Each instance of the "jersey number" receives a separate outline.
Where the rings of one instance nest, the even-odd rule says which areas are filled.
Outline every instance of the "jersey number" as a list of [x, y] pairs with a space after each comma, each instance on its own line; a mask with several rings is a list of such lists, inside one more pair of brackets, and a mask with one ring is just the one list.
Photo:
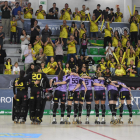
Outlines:
[[85, 80], [85, 84], [88, 85], [89, 85], [89, 84], [88, 80]]
[[[21, 83], [16, 86], [23, 86], [23, 82], [21, 82]], [[17, 80], [16, 80], [15, 83], [19, 81]]]
[[78, 84], [78, 80], [74, 78], [72, 78], [72, 84]]
[[41, 78], [41, 74], [33, 74], [32, 77], [33, 80], [41, 80], [42, 76]]

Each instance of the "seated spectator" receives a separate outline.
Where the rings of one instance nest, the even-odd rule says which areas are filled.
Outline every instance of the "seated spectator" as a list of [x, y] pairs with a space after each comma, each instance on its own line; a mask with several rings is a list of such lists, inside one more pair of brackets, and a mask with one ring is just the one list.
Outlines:
[[62, 20], [71, 20], [70, 14], [71, 15], [72, 14], [71, 9], [70, 9], [68, 4], [66, 2], [65, 6], [66, 7], [62, 9], [61, 12], [62, 16]]
[[45, 63], [43, 62], [41, 62], [41, 72], [42, 72], [46, 74], [47, 74], [47, 70], [49, 69], [45, 68]]
[[77, 63], [78, 67], [83, 67], [81, 66], [85, 63], [85, 59], [83, 55], [82, 56], [81, 54], [79, 59], [77, 54], [75, 57], [76, 57], [76, 65]]
[[14, 16], [18, 15], [18, 11], [21, 11], [21, 5], [22, 3], [19, 4], [19, 2], [16, 2], [15, 7], [12, 12], [12, 16]]
[[124, 75], [126, 75], [126, 70], [127, 66], [125, 60], [121, 60], [123, 59], [123, 57], [119, 57], [119, 63], [121, 67], [121, 68], [123, 71]]
[[87, 70], [87, 72], [92, 72], [96, 71], [96, 66], [94, 66], [95, 62], [92, 57], [86, 56], [85, 58], [85, 62]]
[[122, 22], [123, 15], [120, 11], [120, 8], [117, 8], [117, 12], [115, 14], [115, 22]]
[[108, 58], [106, 59], [107, 63], [107, 67], [110, 68], [111, 59], [114, 57], [110, 54], [109, 56], [109, 60]]
[[44, 54], [46, 54], [47, 58], [46, 64], [48, 64], [49, 60], [50, 62], [51, 57], [55, 56], [54, 55], [54, 46], [55, 46], [52, 41], [51, 38], [50, 39], [48, 36], [47, 41], [44, 45]]
[[49, 63], [48, 61], [47, 68], [49, 68], [49, 72], [46, 74], [50, 75], [54, 75], [56, 71], [57, 62], [54, 61], [54, 57], [52, 57], [51, 56], [50, 61]]
[[110, 77], [111, 75], [110, 69], [108, 68], [107, 67], [105, 72], [104, 73], [105, 78], [106, 77]]
[[140, 50], [138, 55], [137, 53], [136, 61], [137, 71], [137, 75], [140, 76]]
[[[85, 25], [86, 24], [82, 23], [80, 28], [79, 35], [81, 40], [83, 37], [83, 33], [84, 35], [87, 31], [85, 27]], [[81, 42], [80, 41], [80, 43], [81, 43]]]
[[24, 18], [27, 19], [32, 19], [33, 12], [33, 8], [31, 8], [31, 3], [29, 2], [27, 6], [27, 7], [24, 8]]
[[112, 44], [111, 33], [113, 33], [112, 29], [108, 26], [108, 23], [106, 23], [106, 28], [100, 33], [105, 33], [104, 38], [104, 48], [106, 48], [107, 44], [107, 42], [111, 42]]
[[127, 76], [131, 77], [135, 77], [137, 72], [136, 67], [134, 64], [134, 60], [133, 59], [130, 61], [130, 65], [128, 66], [126, 72], [127, 70]]
[[10, 29], [11, 33], [11, 38], [10, 39], [12, 45], [13, 36], [14, 38], [14, 42], [16, 45], [16, 31], [17, 21], [16, 21], [14, 16], [13, 15], [12, 20], [10, 23], [11, 23], [11, 31]]
[[115, 71], [116, 63], [114, 58], [112, 58], [110, 64], [110, 71], [112, 76], [115, 76]]
[[41, 47], [42, 49], [43, 43], [41, 39], [41, 36], [40, 38], [38, 34], [36, 37], [36, 39], [34, 43], [34, 50], [36, 54], [38, 54], [40, 49]]
[[36, 54], [36, 64], [40, 66], [41, 66], [41, 63], [46, 63], [47, 57], [43, 52], [43, 49], [41, 48], [40, 47], [39, 52], [40, 53]]
[[44, 44], [47, 40], [47, 38], [51, 36], [52, 32], [49, 28], [47, 24], [46, 25], [44, 29], [43, 28], [41, 35], [42, 33], [42, 41]]
[[90, 22], [90, 36], [92, 41], [94, 36], [95, 37], [97, 41], [98, 39], [98, 20], [100, 19], [96, 19], [96, 18], [93, 14], [92, 19]]
[[[102, 10], [100, 9], [101, 5], [99, 4], [98, 3], [97, 7], [98, 8], [93, 11], [93, 16], [94, 14], [97, 20], [98, 18], [102, 13]], [[98, 20], [100, 20], [101, 23], [102, 21], [102, 17]]]
[[120, 40], [119, 39], [117, 47], [115, 47], [115, 54], [117, 57], [118, 58], [119, 58], [119, 54], [121, 49], [123, 50], [123, 48]]
[[1, 44], [0, 46], [0, 74], [3, 74], [4, 66], [4, 60], [6, 56], [6, 53], [4, 49], [3, 51]]
[[70, 31], [70, 35], [73, 35], [74, 31], [76, 27], [76, 26], [75, 22], [72, 22], [71, 25], [69, 33]]
[[9, 57], [6, 61], [6, 64], [3, 66], [5, 66], [5, 70], [4, 74], [9, 75], [13, 74], [12, 73], [12, 64], [10, 63], [12, 63], [10, 58]]
[[136, 47], [136, 55], [139, 55], [140, 49], [140, 39], [139, 39], [137, 44]]
[[56, 61], [60, 60], [63, 61], [63, 44], [64, 44], [62, 40], [61, 42], [61, 38], [59, 38], [55, 40], [55, 42], [56, 50], [55, 48]]
[[18, 65], [18, 62], [15, 62], [13, 69], [13, 74], [15, 75], [19, 75], [20, 73], [20, 69]]
[[101, 67], [101, 72], [104, 72], [106, 70], [107, 66], [106, 61], [105, 63], [105, 58], [103, 56], [101, 59], [101, 63], [100, 61], [99, 64]]
[[0, 26], [0, 44], [2, 49], [3, 45], [3, 39], [5, 38], [5, 34], [2, 30], [4, 29], [2, 28], [4, 27]]
[[121, 69], [121, 65], [118, 65], [116, 70], [115, 71], [115, 75], [118, 76], [122, 76], [126, 74], [124, 72], [123, 69]]
[[103, 74], [101, 70], [101, 66], [99, 65], [97, 65], [97, 68], [95, 74], [98, 78], [99, 77], [103, 76]]
[[24, 19], [23, 21], [23, 15], [21, 15], [21, 11], [18, 11], [18, 14], [16, 16], [17, 26], [16, 30], [17, 28], [17, 43], [20, 44], [20, 38], [23, 28]]
[[74, 57], [71, 57], [69, 61], [68, 61], [70, 69], [73, 69], [74, 68], [76, 64], [74, 60]]
[[64, 74], [67, 75], [71, 73], [71, 68], [69, 67], [69, 63], [66, 63], [65, 66], [66, 67], [62, 70], [66, 73]]
[[28, 50], [27, 48], [24, 52], [25, 62], [24, 61], [25, 65], [25, 72], [27, 70], [31, 63], [33, 63], [34, 59], [33, 61], [33, 57], [34, 57], [36, 56], [32, 53], [34, 53], [31, 48], [32, 48], [32, 44], [28, 44]]
[[78, 56], [80, 53], [80, 48], [79, 35], [79, 30], [77, 29], [77, 25], [74, 31], [74, 38], [77, 42], [76, 47], [76, 52]]
[[103, 20], [105, 20], [106, 21], [108, 17], [109, 14], [108, 13], [110, 9], [109, 7], [106, 7], [106, 10], [103, 10]]
[[53, 7], [49, 9], [50, 20], [51, 19], [58, 19], [58, 16], [59, 8], [56, 7], [56, 3], [53, 3]]
[[75, 40], [73, 34], [72, 36], [71, 34], [70, 39], [71, 40], [67, 41], [68, 46], [67, 57], [67, 61], [69, 61], [72, 56], [75, 60], [76, 48], [77, 41]]
[[79, 12], [77, 6], [75, 9], [75, 12], [73, 12], [73, 20], [81, 21], [81, 16], [82, 18], [80, 11]]
[[56, 67], [55, 71], [56, 69], [55, 75], [58, 75], [61, 70], [63, 70], [63, 65], [61, 60], [58, 60], [57, 63]]
[[39, 10], [36, 11], [35, 16], [37, 16], [37, 19], [44, 19], [44, 16], [46, 16], [46, 13], [44, 9], [43, 11], [43, 6], [41, 5], [39, 5]]
[[[118, 58], [121, 57], [123, 58], [124, 52], [121, 48], [119, 52]], [[124, 60], [126, 57], [125, 55], [125, 57]]]
[[27, 69], [26, 72], [26, 74], [30, 74], [29, 73], [34, 71], [34, 67], [35, 67], [34, 63], [31, 63]]
[[112, 45], [113, 47], [117, 47], [118, 46], [119, 36], [118, 31], [116, 31], [115, 30], [114, 35], [112, 38]]
[[21, 60], [24, 54], [24, 52], [27, 48], [28, 50], [28, 45], [30, 42], [30, 36], [28, 35], [27, 34], [25, 30], [23, 29], [20, 37], [21, 41]]
[[115, 15], [113, 11], [115, 10], [112, 8], [110, 10], [110, 14], [108, 16], [109, 20], [111, 23], [115, 21], [114, 20]]
[[89, 75], [87, 71], [87, 68], [84, 66], [86, 65], [82, 66], [81, 73], [80, 72], [80, 77], [82, 77], [82, 75], [86, 74], [88, 77]]
[[81, 41], [81, 54], [85, 56], [87, 56], [87, 48], [88, 40], [86, 34], [84, 33], [82, 38]]
[[107, 62], [109, 60], [109, 56], [112, 55], [113, 57], [114, 47], [112, 47], [111, 42], [108, 42], [108, 46], [106, 48], [106, 53], [105, 51], [106, 57]]

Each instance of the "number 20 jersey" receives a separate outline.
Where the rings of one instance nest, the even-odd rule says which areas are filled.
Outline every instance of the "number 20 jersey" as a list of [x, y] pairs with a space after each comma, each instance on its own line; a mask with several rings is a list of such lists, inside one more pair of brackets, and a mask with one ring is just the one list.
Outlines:
[[[72, 75], [70, 76], [66, 79], [67, 84], [68, 82], [69, 84], [69, 89], [67, 90], [72, 91], [73, 91], [73, 90], [77, 85], [78, 84], [82, 84], [82, 80], [83, 82], [82, 78], [81, 78], [77, 76]], [[79, 91], [79, 88], [75, 90], [75, 91]]]

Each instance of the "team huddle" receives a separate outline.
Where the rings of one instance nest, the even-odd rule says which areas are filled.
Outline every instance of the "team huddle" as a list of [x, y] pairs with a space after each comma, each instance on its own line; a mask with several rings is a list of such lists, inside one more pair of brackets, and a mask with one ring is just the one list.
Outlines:
[[[89, 124], [89, 120], [91, 109], [91, 103], [93, 100], [93, 91], [92, 87], [94, 87], [94, 93], [95, 109], [96, 115], [95, 124], [106, 124], [105, 116], [106, 108], [105, 104], [106, 98], [106, 94], [105, 90], [107, 89], [108, 93], [108, 97], [109, 105], [112, 115], [110, 123], [112, 124], [123, 123], [123, 109], [124, 101], [126, 98], [127, 106], [129, 113], [129, 118], [128, 123], [133, 124], [132, 116], [131, 93], [131, 89], [129, 88], [123, 83], [119, 81], [114, 81], [110, 78], [102, 77], [100, 75], [92, 77], [88, 76], [84, 74], [80, 77], [77, 73], [78, 70], [74, 67], [69, 75], [65, 75], [65, 72], [61, 71], [60, 72], [57, 77], [55, 77], [49, 81], [49, 80], [43, 72], [42, 74], [39, 66], [36, 66], [33, 72], [30, 73], [24, 78], [25, 72], [21, 70], [20, 77], [15, 79], [13, 86], [14, 95], [13, 110], [12, 116], [15, 123], [25, 123], [27, 115], [28, 109], [29, 108], [30, 119], [32, 124], [40, 124], [42, 121], [43, 114], [46, 102], [47, 101], [51, 101], [53, 97], [54, 102], [52, 111], [53, 113], [53, 119], [52, 124], [57, 124], [56, 114], [58, 107], [59, 99], [61, 102], [60, 108], [61, 110], [61, 117], [60, 124], [71, 124], [70, 116], [71, 114], [72, 103], [74, 103], [74, 115], [73, 124], [80, 124], [83, 122], [81, 121], [83, 106], [86, 101], [86, 108], [87, 112], [86, 117], [85, 124]], [[101, 101], [102, 118], [100, 121], [99, 114], [99, 103]], [[120, 115], [119, 119], [116, 118], [116, 112], [119, 107]], [[28, 87], [30, 87], [31, 91], [30, 95], [30, 99], [28, 99]], [[117, 108], [116, 105], [119, 97], [121, 104]], [[65, 110], [67, 110], [67, 119], [64, 119]], [[67, 100], [67, 108], [64, 107]], [[43, 90], [49, 88], [47, 91]], [[68, 97], [67, 94], [67, 89], [68, 91]], [[16, 88], [17, 90], [17, 95], [16, 92]]]

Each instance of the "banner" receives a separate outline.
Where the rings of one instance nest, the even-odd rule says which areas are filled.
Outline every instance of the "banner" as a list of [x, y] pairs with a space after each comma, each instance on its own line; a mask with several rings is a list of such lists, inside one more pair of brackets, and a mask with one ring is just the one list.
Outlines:
[[[63, 20], [56, 20], [47, 19], [43, 20], [38, 20], [38, 25], [39, 25], [41, 29], [40, 34], [41, 32], [45, 27], [46, 23], [52, 31], [52, 36], [59, 36], [60, 32], [60, 27], [63, 23]], [[115, 23], [111, 23], [110, 26], [112, 28], [113, 32], [116, 30], [118, 30], [119, 34], [121, 35], [125, 34], [124, 33], [125, 28], [129, 33], [130, 24], [129, 23], [125, 23], [113, 22]], [[26, 30], [27, 34], [30, 34], [31, 31], [30, 26], [31, 28], [31, 24], [30, 20], [26, 19], [24, 21], [24, 29]], [[89, 21], [85, 21], [84, 23], [85, 25], [86, 30], [87, 28], [87, 36], [90, 37], [90, 28]], [[101, 24], [103, 24], [99, 22], [98, 29], [99, 27], [99, 37], [103, 37], [104, 35], [100, 33]], [[77, 25], [78, 29], [80, 28], [81, 21], [74, 21]], [[72, 24], [73, 20], [69, 20], [71, 21], [67, 21], [67, 24], [70, 28], [71, 26], [71, 22]], [[106, 23], [104, 23], [103, 28], [103, 30], [106, 26]]]
[[[12, 111], [12, 101], [13, 101], [12, 99], [14, 95], [12, 89], [0, 89], [0, 115], [11, 115]], [[44, 114], [47, 115], [52, 114], [53, 101], [47, 101], [46, 104]], [[135, 100], [139, 107], [140, 107], [140, 91], [132, 91], [133, 96]], [[133, 110], [133, 114], [138, 114], [136, 115], [140, 114], [140, 112], [139, 112], [135, 103], [133, 99], [132, 98], [132, 102], [131, 102]], [[106, 90], [106, 110], [107, 110], [106, 112], [109, 116], [111, 113], [109, 107], [108, 99], [108, 95]], [[95, 104], [94, 99], [91, 105], [91, 110], [92, 108], [91, 114], [94, 115], [95, 115], [95, 109], [94, 111]], [[126, 110], [124, 114], [128, 114], [129, 113], [126, 105], [127, 105], [125, 100], [124, 105], [124, 110]], [[60, 108], [60, 102], [59, 105], [57, 113], [59, 115], [61, 113]], [[86, 104], [85, 102], [84, 107], [83, 114], [86, 114]], [[72, 109], [74, 108], [74, 104], [72, 104]], [[119, 103], [117, 103], [117, 106], [119, 106]], [[72, 114], [74, 113], [72, 110]], [[64, 104], [67, 105], [67, 104], [68, 103]], [[67, 114], [67, 112], [64, 113]], [[28, 93], [30, 93], [29, 91]], [[101, 114], [101, 111], [100, 112]]]

